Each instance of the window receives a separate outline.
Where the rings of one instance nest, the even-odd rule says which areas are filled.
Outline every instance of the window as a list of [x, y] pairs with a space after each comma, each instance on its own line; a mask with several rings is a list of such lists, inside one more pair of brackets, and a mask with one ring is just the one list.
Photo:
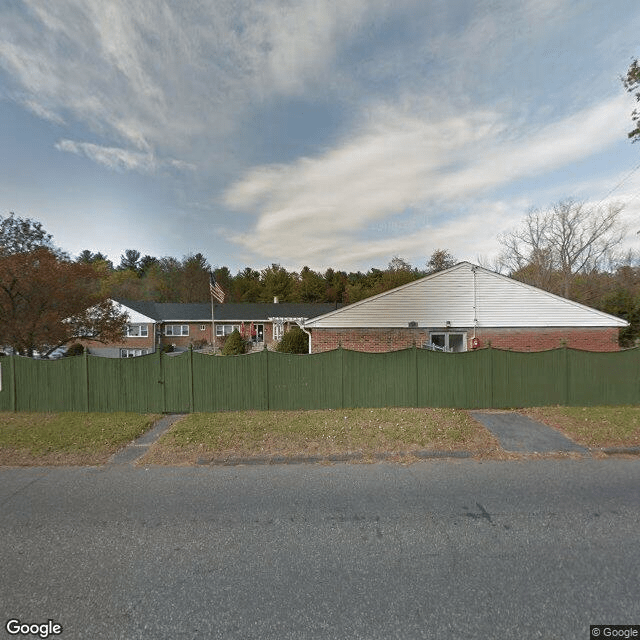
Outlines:
[[148, 353], [147, 349], [120, 349], [120, 358], [130, 358], [145, 355]]
[[200, 331], [204, 331], [206, 330], [206, 326], [205, 324], [201, 324], [200, 327]]
[[126, 325], [125, 332], [126, 337], [148, 337], [148, 324], [129, 324], [131, 325]]
[[466, 333], [430, 333], [430, 342], [426, 347], [434, 350], [448, 352], [462, 352], [466, 351]]
[[273, 340], [278, 341], [282, 339], [284, 332], [284, 322], [280, 321], [274, 321], [273, 326]]
[[189, 336], [189, 325], [165, 325], [165, 336]]
[[222, 337], [230, 335], [235, 330], [240, 331], [240, 325], [222, 324], [216, 324], [216, 337]]

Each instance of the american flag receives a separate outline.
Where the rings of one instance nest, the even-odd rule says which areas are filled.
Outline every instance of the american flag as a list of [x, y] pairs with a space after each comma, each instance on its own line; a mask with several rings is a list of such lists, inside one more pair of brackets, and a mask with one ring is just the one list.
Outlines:
[[210, 295], [216, 300], [220, 303], [223, 303], [225, 295], [223, 290], [217, 282], [212, 272], [210, 272]]

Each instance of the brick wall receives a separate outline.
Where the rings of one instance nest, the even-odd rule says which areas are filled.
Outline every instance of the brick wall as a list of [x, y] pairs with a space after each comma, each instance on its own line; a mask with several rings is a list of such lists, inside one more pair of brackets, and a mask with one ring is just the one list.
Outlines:
[[[590, 351], [618, 351], [618, 328], [495, 328], [493, 329], [477, 329], [476, 333], [480, 348], [487, 347], [490, 341], [492, 347], [517, 351], [542, 351], [563, 346]], [[387, 352], [411, 347], [414, 343], [420, 347], [429, 340], [429, 329], [394, 328], [368, 329], [331, 329], [317, 328], [312, 330], [312, 353], [327, 351], [340, 347], [350, 350], [372, 352]], [[471, 328], [463, 329], [451, 328], [450, 332], [467, 332], [468, 349], [470, 349], [473, 332]], [[433, 329], [442, 333], [441, 328]]]
[[604, 328], [535, 328], [487, 329], [477, 330], [476, 334], [480, 341], [480, 347], [487, 347], [490, 341], [492, 347], [517, 351], [543, 351], [566, 345], [567, 347], [581, 350], [606, 352], [619, 350], [618, 337], [619, 329], [606, 327]]
[[424, 329], [399, 328], [381, 329], [318, 329], [311, 329], [312, 337], [312, 352], [314, 353], [332, 350], [341, 346], [346, 349], [358, 351], [373, 352], [383, 352], [399, 350], [411, 347], [415, 341], [416, 346], [422, 346], [429, 338], [429, 331]]
[[[189, 330], [189, 336], [176, 336], [166, 335], [165, 330], [166, 325], [162, 325], [161, 345], [174, 344], [179, 350], [188, 349], [190, 345], [204, 340], [207, 344], [211, 344], [211, 322], [195, 323], [183, 323], [165, 323], [172, 326], [188, 324]], [[204, 326], [204, 330], [201, 330], [201, 326]]]
[[[126, 337], [124, 334], [120, 342], [107, 344], [103, 342], [92, 340], [77, 340], [87, 348], [89, 353], [98, 354], [104, 352], [106, 348], [111, 352], [119, 354], [119, 348], [140, 349], [146, 349], [149, 353], [154, 351], [154, 337], [155, 324], [147, 323], [148, 332], [148, 336], [144, 337]], [[68, 344], [72, 344], [76, 341], [74, 341]]]
[[[273, 345], [273, 323], [261, 321], [263, 322], [256, 322], [253, 324], [263, 326], [263, 339], [262, 343], [266, 343], [269, 348]], [[215, 344], [216, 348], [222, 349], [227, 338], [225, 337], [216, 336], [216, 342]], [[233, 325], [236, 326], [242, 324], [238, 322], [230, 322], [222, 321], [220, 322], [216, 322], [216, 327], [223, 325]], [[245, 325], [245, 330], [247, 338], [249, 337], [249, 333], [251, 322], [248, 321], [244, 323]]]

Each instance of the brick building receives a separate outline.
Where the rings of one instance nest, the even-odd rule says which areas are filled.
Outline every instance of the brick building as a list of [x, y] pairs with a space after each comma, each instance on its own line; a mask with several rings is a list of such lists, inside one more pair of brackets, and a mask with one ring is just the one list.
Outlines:
[[228, 335], [237, 328], [256, 349], [274, 346], [289, 328], [306, 320], [336, 309], [337, 304], [309, 303], [305, 304], [285, 303], [235, 303], [213, 304], [213, 317], [211, 303], [159, 303], [143, 301], [113, 300], [114, 304], [122, 311], [126, 311], [129, 321], [122, 339], [118, 343], [106, 344], [95, 341], [82, 341], [91, 354], [109, 357], [134, 357], [148, 354], [168, 345], [175, 351], [184, 351], [192, 347], [196, 349], [205, 348], [221, 349]]
[[316, 353], [341, 347], [359, 351], [386, 352], [415, 346], [450, 352], [460, 352], [489, 346], [517, 351], [542, 351], [562, 346], [591, 351], [618, 351], [618, 331], [629, 324], [624, 320], [520, 282], [467, 262], [461, 262], [450, 269], [440, 272], [307, 321], [303, 327], [311, 334], [310, 351]]

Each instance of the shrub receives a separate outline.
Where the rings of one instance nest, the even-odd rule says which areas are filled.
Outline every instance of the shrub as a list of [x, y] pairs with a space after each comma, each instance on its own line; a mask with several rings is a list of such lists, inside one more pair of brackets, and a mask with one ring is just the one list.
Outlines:
[[309, 345], [309, 336], [299, 327], [294, 327], [285, 333], [275, 349], [279, 352], [297, 354], [304, 354], [308, 353]]
[[246, 350], [246, 343], [238, 331], [239, 330], [235, 330], [227, 337], [222, 351], [223, 355], [235, 355], [244, 354]]
[[64, 355], [67, 357], [71, 357], [81, 355], [84, 353], [84, 346], [79, 343], [75, 343], [70, 345], [66, 351]]

